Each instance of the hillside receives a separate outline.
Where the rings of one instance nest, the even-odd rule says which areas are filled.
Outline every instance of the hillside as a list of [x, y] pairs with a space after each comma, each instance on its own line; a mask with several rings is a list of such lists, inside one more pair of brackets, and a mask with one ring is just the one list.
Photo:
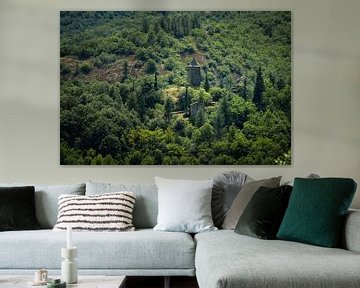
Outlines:
[[109, 165], [113, 164], [130, 165], [195, 165], [200, 164], [223, 165], [280, 165], [291, 164], [291, 12], [118, 12], [100, 11], [96, 12], [62, 11], [60, 17], [60, 110], [61, 165]]

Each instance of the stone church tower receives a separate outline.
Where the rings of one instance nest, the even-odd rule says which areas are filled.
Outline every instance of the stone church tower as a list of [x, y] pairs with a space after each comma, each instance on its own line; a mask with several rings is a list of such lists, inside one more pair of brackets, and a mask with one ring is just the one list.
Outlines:
[[202, 79], [201, 74], [201, 68], [195, 59], [194, 57], [193, 59], [188, 66], [188, 82], [190, 86], [195, 87], [200, 85]]

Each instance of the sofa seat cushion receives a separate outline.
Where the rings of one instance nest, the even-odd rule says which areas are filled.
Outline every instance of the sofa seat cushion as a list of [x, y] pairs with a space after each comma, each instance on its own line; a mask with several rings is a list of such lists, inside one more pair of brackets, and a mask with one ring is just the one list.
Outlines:
[[[78, 255], [77, 260], [79, 270], [110, 269], [125, 270], [130, 269], [134, 270], [165, 269], [194, 269], [194, 261], [195, 245], [191, 236], [185, 233], [152, 231], [152, 229], [145, 229], [131, 232], [73, 232], [73, 244], [78, 247]], [[35, 270], [40, 268], [53, 269], [60, 269], [62, 259], [60, 254], [61, 252], [61, 247], [66, 247], [66, 232], [60, 232], [49, 230], [32, 230], [30, 231], [2, 232], [0, 239], [0, 269], [31, 269]]]
[[341, 249], [319, 247], [295, 242], [276, 240], [263, 240], [243, 235], [240, 235], [228, 230], [221, 230], [212, 232], [202, 233], [195, 236], [195, 241], [197, 246], [195, 264], [197, 278], [200, 288], [236, 288], [241, 287], [261, 288], [265, 287], [282, 288], [298, 288], [309, 287], [316, 288], [320, 287], [335, 288], [357, 287], [360, 282], [359, 264], [360, 260], [360, 254]]

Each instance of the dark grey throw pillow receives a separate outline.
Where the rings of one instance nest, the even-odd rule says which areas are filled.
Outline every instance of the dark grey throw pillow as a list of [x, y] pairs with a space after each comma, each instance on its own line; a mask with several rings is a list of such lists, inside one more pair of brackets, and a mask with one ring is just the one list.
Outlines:
[[23, 230], [31, 230], [40, 228], [35, 212], [35, 188], [32, 186], [27, 186], [25, 187], [0, 187], [0, 231]]
[[279, 187], [280, 179], [281, 181], [281, 176], [276, 177], [254, 181], [251, 181], [244, 184], [236, 197], [233, 202], [224, 220], [222, 227], [227, 230], [234, 230], [238, 221], [239, 221], [240, 217], [253, 196], [258, 189], [263, 186], [265, 187], [274, 188]]
[[285, 185], [277, 188], [260, 187], [255, 193], [246, 207], [237, 224], [235, 230], [236, 233], [262, 239], [275, 239], [289, 202], [290, 195], [292, 190], [292, 186]]
[[217, 175], [214, 179], [214, 183], [212, 191], [212, 201], [211, 205], [213, 221], [215, 226], [221, 228], [224, 221], [225, 217], [238, 193], [243, 185], [245, 183], [253, 179], [242, 172], [230, 171]]

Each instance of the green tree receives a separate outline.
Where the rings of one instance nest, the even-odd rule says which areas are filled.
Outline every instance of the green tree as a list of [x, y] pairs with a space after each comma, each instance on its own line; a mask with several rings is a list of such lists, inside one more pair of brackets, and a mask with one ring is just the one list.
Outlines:
[[257, 71], [257, 73], [255, 87], [254, 91], [253, 100], [254, 103], [258, 109], [258, 110], [262, 111], [264, 110], [264, 106], [263, 93], [265, 90], [264, 81], [263, 79], [261, 67], [259, 67]]
[[149, 18], [147, 16], [143, 16], [142, 18], [141, 29], [142, 27], [142, 32], [147, 33], [149, 32], [150, 26]]
[[147, 109], [152, 108], [154, 108], [156, 105], [157, 104], [162, 102], [162, 94], [160, 90], [154, 90], [156, 89], [152, 90], [147, 93], [146, 92], [145, 102]]
[[137, 102], [137, 110], [139, 114], [139, 115], [141, 118], [141, 120], [143, 120], [145, 115], [146, 109], [145, 104], [146, 106], [145, 101], [145, 95], [141, 93], [141, 95], [140, 93], [137, 97], [138, 104]]
[[156, 21], [154, 24], [154, 31], [155, 35], [159, 34], [161, 30], [161, 26], [159, 21]]
[[165, 119], [169, 122], [171, 119], [172, 115], [173, 103], [170, 97], [167, 97], [165, 101], [164, 108], [165, 111], [164, 112]]
[[89, 58], [93, 55], [93, 51], [88, 47], [85, 45], [84, 45], [79, 49], [78, 56], [79, 60], [84, 60]]
[[155, 163], [155, 159], [154, 157], [150, 155], [146, 155], [145, 158], [144, 156], [141, 162], [141, 165], [154, 165]]
[[213, 126], [216, 137], [219, 138], [222, 136], [224, 127], [224, 118], [222, 113], [218, 109], [213, 120]]
[[115, 101], [120, 105], [118, 106], [122, 106], [123, 104], [122, 98], [119, 86], [117, 85], [113, 85], [110, 90], [110, 95], [114, 100]]
[[248, 82], [247, 77], [245, 77], [243, 85], [241, 87], [240, 91], [240, 95], [245, 99], [249, 98], [248, 97]]
[[251, 114], [255, 113], [256, 109], [255, 105], [250, 101], [246, 101], [241, 97], [238, 95], [234, 95], [231, 99], [230, 105], [231, 105], [230, 109], [232, 122], [233, 123], [240, 129], [244, 128], [243, 127], [243, 123], [246, 122]]
[[185, 114], [189, 114], [189, 109], [191, 102], [191, 97], [188, 90], [188, 86], [187, 85], [185, 89], [184, 102], [184, 108]]
[[111, 155], [110, 156], [109, 154], [105, 156], [102, 161], [102, 165], [113, 165], [117, 164], [115, 160], [113, 159]]
[[129, 110], [139, 111], [138, 110], [138, 101], [137, 96], [135, 92], [131, 92], [129, 98], [127, 102], [127, 106]]
[[219, 112], [220, 114], [221, 112], [221, 117], [223, 118], [224, 124], [226, 126], [231, 124], [231, 119], [230, 102], [229, 95], [227, 94], [226, 93], [220, 101]]
[[205, 73], [205, 77], [204, 88], [206, 92], [209, 92], [210, 86], [209, 80], [208, 77], [208, 73], [206, 69]]
[[208, 123], [207, 123], [200, 127], [200, 138], [201, 142], [205, 142], [210, 143], [213, 141], [214, 137], [214, 130], [212, 126]]
[[140, 165], [142, 163], [143, 155], [141, 152], [141, 151], [136, 150], [128, 153], [128, 155], [125, 160], [125, 163], [129, 165]]
[[85, 74], [89, 74], [92, 69], [92, 68], [91, 64], [87, 63], [85, 63], [81, 65], [80, 68], [79, 67], [81, 73]]
[[148, 74], [152, 74], [156, 73], [157, 69], [156, 67], [156, 63], [153, 59], [149, 59], [146, 64], [145, 68], [145, 72]]
[[227, 90], [219, 87], [212, 87], [210, 90], [210, 94], [212, 98], [213, 101], [217, 102], [222, 98], [224, 97], [227, 92]]
[[115, 156], [121, 153], [121, 144], [119, 140], [115, 135], [111, 134], [109, 134], [103, 139], [100, 145], [99, 149], [102, 154], [109, 154]]
[[121, 79], [121, 82], [125, 82], [125, 80], [127, 80], [129, 76], [128, 61], [124, 61], [123, 64], [123, 75]]
[[155, 70], [154, 77], [154, 89], [157, 90], [158, 90], [158, 81], [157, 74], [158, 74]]
[[63, 63], [60, 63], [60, 73], [63, 77], [64, 76], [71, 73], [71, 68], [67, 65]]
[[198, 127], [200, 127], [204, 125], [205, 123], [205, 110], [203, 105], [200, 105], [200, 106], [196, 114], [195, 121], [195, 125]]
[[174, 130], [178, 135], [185, 136], [185, 129], [186, 125], [184, 119], [180, 118], [177, 118], [174, 124]]

